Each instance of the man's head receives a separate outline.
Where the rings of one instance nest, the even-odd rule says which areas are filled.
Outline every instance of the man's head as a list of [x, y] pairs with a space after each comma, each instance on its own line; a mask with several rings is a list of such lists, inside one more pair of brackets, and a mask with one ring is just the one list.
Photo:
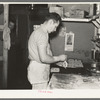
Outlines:
[[45, 21], [47, 29], [47, 32], [50, 33], [56, 31], [57, 28], [61, 22], [61, 18], [59, 14], [55, 13], [49, 13], [48, 16], [45, 17]]

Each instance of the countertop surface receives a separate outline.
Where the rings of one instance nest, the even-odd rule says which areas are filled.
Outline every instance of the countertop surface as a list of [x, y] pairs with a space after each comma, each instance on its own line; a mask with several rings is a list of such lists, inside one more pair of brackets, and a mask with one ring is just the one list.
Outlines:
[[67, 74], [63, 73], [65, 74], [61, 73], [53, 73], [49, 83], [49, 88], [52, 89], [100, 89], [100, 76], [99, 75], [91, 76], [84, 75], [74, 74]]
[[91, 68], [90, 64], [87, 64], [86, 66], [85, 64], [83, 68], [65, 68], [67, 69], [58, 66], [54, 66], [52, 67], [59, 68], [60, 68], [60, 72], [54, 72], [51, 74], [51, 78], [49, 84], [49, 88], [52, 89], [100, 89], [100, 73], [97, 73], [91, 72]]

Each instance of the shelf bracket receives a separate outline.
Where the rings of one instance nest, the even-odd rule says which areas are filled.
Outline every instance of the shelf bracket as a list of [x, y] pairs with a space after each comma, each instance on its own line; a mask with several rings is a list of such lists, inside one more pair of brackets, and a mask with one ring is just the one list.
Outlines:
[[92, 22], [95, 26], [95, 27], [99, 29], [100, 27], [100, 23], [99, 16], [100, 18], [100, 13], [94, 16], [92, 16]]
[[99, 22], [96, 20], [92, 21], [92, 22], [95, 26], [95, 27], [99, 29], [100, 27], [100, 22]]

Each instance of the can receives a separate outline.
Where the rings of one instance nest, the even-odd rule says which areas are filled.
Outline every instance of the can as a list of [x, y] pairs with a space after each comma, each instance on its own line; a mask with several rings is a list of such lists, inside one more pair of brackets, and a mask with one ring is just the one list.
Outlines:
[[92, 63], [91, 67], [96, 68], [97, 63], [96, 65], [96, 63]]

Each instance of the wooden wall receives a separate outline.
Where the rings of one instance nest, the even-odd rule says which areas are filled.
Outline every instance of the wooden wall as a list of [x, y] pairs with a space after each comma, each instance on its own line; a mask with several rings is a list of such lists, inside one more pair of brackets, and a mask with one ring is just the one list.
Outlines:
[[[75, 33], [75, 38], [74, 43], [75, 41], [74, 47], [74, 51], [70, 52], [68, 51], [64, 51], [64, 37], [62, 37], [58, 36], [54, 38], [51, 40], [51, 44], [52, 50], [54, 55], [65, 54], [69, 55], [68, 56], [68, 58], [80, 59], [84, 62], [89, 63], [87, 62], [91, 62], [91, 50], [93, 47], [93, 43], [92, 45], [91, 38], [93, 37], [94, 33], [94, 27], [92, 23], [90, 22], [91, 23], [79, 22], [63, 22], [64, 26], [67, 28], [67, 32], [73, 31], [71, 32]], [[81, 8], [83, 10], [85, 10], [89, 12], [89, 5], [83, 5], [77, 4], [79, 5], [75, 5], [73, 6], [75, 7], [80, 9]], [[62, 4], [64, 5], [60, 5], [62, 6], [67, 10], [72, 7], [73, 5], [68, 4], [70, 5], [68, 5]]]

